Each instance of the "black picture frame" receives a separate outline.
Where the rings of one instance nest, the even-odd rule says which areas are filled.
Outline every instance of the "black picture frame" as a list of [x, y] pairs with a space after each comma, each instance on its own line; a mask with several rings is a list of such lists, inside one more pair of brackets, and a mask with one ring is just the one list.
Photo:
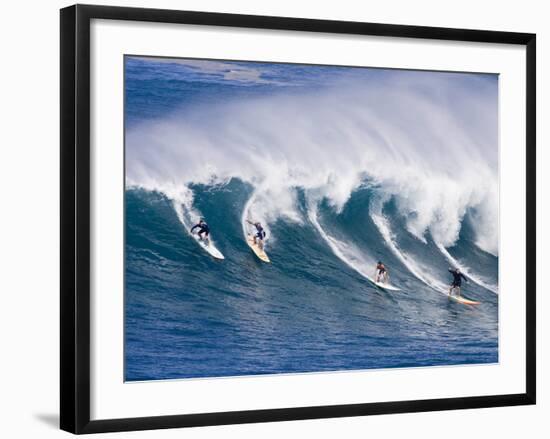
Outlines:
[[[135, 8], [77, 5], [60, 10], [60, 75], [61, 95], [60, 128], [61, 202], [60, 343], [60, 428], [77, 434], [152, 429], [340, 417], [535, 404], [536, 396], [536, 176], [536, 34], [336, 21]], [[188, 414], [120, 419], [90, 420], [90, 118], [90, 23], [91, 19], [124, 20], [295, 31], [476, 42], [522, 45], [526, 47], [526, 157], [527, 161], [526, 258], [526, 358], [525, 393], [423, 400], [274, 409], [215, 413]]]

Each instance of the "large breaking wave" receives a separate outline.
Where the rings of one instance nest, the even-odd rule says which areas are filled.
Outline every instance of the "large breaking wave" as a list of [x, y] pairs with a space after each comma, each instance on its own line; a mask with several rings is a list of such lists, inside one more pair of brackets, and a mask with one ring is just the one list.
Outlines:
[[[127, 185], [162, 193], [171, 199], [181, 221], [186, 227], [203, 213], [196, 205], [194, 187], [223, 188], [235, 179], [251, 187], [247, 202], [238, 208], [244, 233], [246, 219], [260, 220], [267, 227], [269, 247], [278, 239], [272, 225], [279, 221], [298, 226], [309, 224], [340, 260], [365, 277], [372, 277], [373, 262], [391, 253], [405, 270], [433, 289], [444, 291], [446, 281], [442, 264], [462, 267], [476, 284], [497, 293], [497, 276], [476, 259], [482, 253], [484, 258], [498, 257], [498, 155], [496, 86], [482, 77], [451, 74], [427, 81], [420, 72], [401, 79], [397, 76], [384, 80], [342, 83], [315, 93], [307, 92], [225, 100], [177, 111], [161, 120], [149, 121], [133, 127], [126, 134]], [[359, 199], [362, 193], [369, 193], [353, 220], [364, 224], [358, 230], [341, 219], [356, 194]], [[375, 234], [384, 249], [374, 250], [371, 238], [368, 246], [361, 235]], [[471, 247], [460, 246], [465, 238]], [[469, 231], [464, 239], [466, 222]]]

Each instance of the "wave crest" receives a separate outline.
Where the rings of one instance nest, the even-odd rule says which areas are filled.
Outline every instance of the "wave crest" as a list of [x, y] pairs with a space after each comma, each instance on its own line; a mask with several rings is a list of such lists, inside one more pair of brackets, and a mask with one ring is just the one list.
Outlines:
[[473, 215], [477, 246], [495, 255], [498, 251], [498, 184], [496, 83], [476, 76], [448, 74], [427, 83], [420, 73], [408, 75], [406, 80], [394, 77], [382, 82], [365, 80], [332, 87], [316, 93], [279, 94], [267, 97], [233, 100], [181, 111], [161, 121], [150, 122], [131, 128], [127, 134], [127, 184], [160, 191], [176, 201], [192, 205], [189, 184], [221, 184], [235, 177], [253, 185], [255, 190], [249, 206], [253, 215], [268, 223], [280, 217], [296, 221], [302, 218], [295, 201], [295, 189], [300, 188], [325, 200], [337, 210], [341, 210], [355, 190], [368, 181], [385, 200], [394, 198], [400, 214], [405, 217], [407, 230], [422, 240], [428, 232], [443, 246], [449, 247], [457, 240], [464, 216], [469, 212]]

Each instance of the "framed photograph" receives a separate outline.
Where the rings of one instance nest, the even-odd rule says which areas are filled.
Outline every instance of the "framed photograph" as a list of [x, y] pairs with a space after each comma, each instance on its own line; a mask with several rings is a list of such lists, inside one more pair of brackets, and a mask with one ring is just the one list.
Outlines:
[[535, 34], [210, 13], [77, 5], [61, 10], [61, 428], [74, 433], [86, 433], [535, 404]]

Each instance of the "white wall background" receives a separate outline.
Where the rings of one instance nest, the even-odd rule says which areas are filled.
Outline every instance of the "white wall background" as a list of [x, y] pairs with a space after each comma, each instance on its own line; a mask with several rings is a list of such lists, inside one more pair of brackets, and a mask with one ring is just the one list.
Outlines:
[[[58, 375], [59, 195], [59, 152], [58, 83], [59, 67], [59, 9], [71, 2], [26, 0], [6, 3], [2, 7], [0, 85], [1, 130], [0, 134], [0, 291], [0, 436], [8, 438], [52, 438], [67, 435], [57, 429], [58, 415]], [[541, 280], [546, 268], [543, 247], [550, 245], [550, 238], [543, 225], [549, 221], [548, 193], [550, 179], [542, 174], [550, 164], [550, 156], [543, 146], [548, 143], [549, 128], [543, 123], [550, 118], [550, 92], [546, 80], [549, 76], [550, 16], [544, 2], [533, 0], [514, 2], [467, 0], [448, 2], [433, 0], [390, 0], [375, 2], [344, 0], [325, 2], [278, 0], [263, 2], [251, 0], [169, 0], [145, 1], [105, 0], [97, 3], [105, 4], [272, 15], [513, 31], [537, 33], [538, 57], [538, 265], [538, 386], [538, 406], [324, 420], [116, 434], [111, 437], [171, 438], [183, 435], [190, 438], [254, 438], [307, 437], [438, 438], [495, 438], [528, 436], [534, 438], [548, 437], [550, 408], [549, 350], [548, 345], [550, 327], [544, 319], [545, 312], [550, 311]]]

